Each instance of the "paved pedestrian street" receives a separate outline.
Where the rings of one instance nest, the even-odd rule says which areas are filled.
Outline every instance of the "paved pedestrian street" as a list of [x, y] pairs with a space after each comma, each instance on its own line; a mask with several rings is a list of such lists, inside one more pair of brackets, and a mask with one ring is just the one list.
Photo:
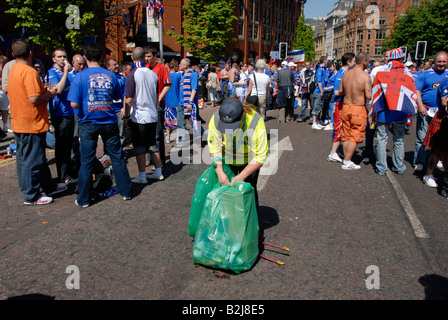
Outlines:
[[[259, 219], [260, 232], [264, 242], [289, 248], [290, 252], [260, 244], [261, 255], [283, 262], [282, 266], [262, 258], [257, 260], [251, 270], [238, 274], [193, 264], [193, 239], [187, 234], [191, 201], [197, 179], [209, 165], [206, 149], [188, 150], [190, 163], [173, 163], [168, 161], [163, 171], [166, 180], [133, 186], [134, 198], [124, 202], [118, 194], [82, 209], [75, 205], [74, 187], [56, 198], [53, 204], [42, 206], [24, 206], [22, 193], [18, 190], [15, 160], [0, 160], [0, 195], [1, 199], [0, 228], [0, 300], [26, 297], [61, 300], [179, 300], [182, 307], [171, 311], [181, 317], [182, 311], [194, 313], [193, 307], [199, 307], [198, 300], [284, 301], [297, 300], [416, 300], [448, 298], [447, 245], [447, 202], [436, 189], [424, 185], [421, 180], [424, 173], [415, 173], [411, 165], [415, 139], [415, 126], [405, 137], [405, 159], [407, 170], [403, 176], [389, 171], [383, 176], [376, 175], [371, 164], [363, 164], [360, 153], [365, 145], [361, 143], [353, 160], [363, 168], [356, 171], [341, 170], [340, 164], [328, 162], [327, 157], [331, 147], [331, 131], [312, 130], [309, 122], [277, 123], [278, 110], [268, 111], [266, 125], [270, 139], [271, 154], [275, 148], [279, 156], [276, 174], [260, 177], [259, 194], [260, 198]], [[127, 163], [131, 178], [138, 175], [135, 158], [131, 157]], [[201, 116], [208, 121], [217, 108], [201, 109]], [[54, 178], [55, 174], [54, 152], [48, 150], [47, 155]], [[166, 151], [172, 161], [180, 158], [172, 152], [172, 142]], [[203, 153], [200, 163], [194, 163], [198, 158], [197, 152]], [[437, 170], [435, 174], [440, 179], [443, 173]], [[388, 156], [390, 161], [391, 145], [389, 141]]]

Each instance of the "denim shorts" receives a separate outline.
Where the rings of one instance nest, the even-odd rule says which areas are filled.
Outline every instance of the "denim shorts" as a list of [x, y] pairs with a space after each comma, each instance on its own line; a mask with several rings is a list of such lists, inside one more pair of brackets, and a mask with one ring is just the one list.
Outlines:
[[[139, 154], [148, 152], [149, 148], [156, 145], [156, 134], [157, 122], [151, 123], [140, 124], [131, 121], [130, 123], [132, 144], [136, 154]], [[153, 151], [153, 149], [150, 150]]]

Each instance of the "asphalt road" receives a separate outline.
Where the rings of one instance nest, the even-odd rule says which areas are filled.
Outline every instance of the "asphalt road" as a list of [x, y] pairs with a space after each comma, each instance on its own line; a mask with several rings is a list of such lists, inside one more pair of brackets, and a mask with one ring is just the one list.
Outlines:
[[[338, 164], [326, 161], [331, 145], [331, 131], [312, 130], [310, 123], [277, 123], [278, 111], [269, 111], [266, 125], [271, 135], [270, 148], [277, 141], [280, 147], [278, 169], [274, 175], [261, 177], [259, 218], [261, 232], [266, 242], [290, 248], [289, 253], [262, 245], [262, 254], [285, 263], [282, 267], [264, 259], [257, 260], [252, 269], [239, 275], [192, 264], [193, 239], [187, 235], [190, 207], [196, 181], [209, 164], [206, 155], [199, 164], [168, 164], [164, 171], [166, 180], [134, 187], [135, 197], [130, 201], [122, 201], [118, 195], [99, 202], [84, 210], [74, 206], [75, 194], [69, 192], [45, 208], [23, 206], [14, 179], [14, 164], [0, 164], [1, 194], [10, 193], [7, 215], [16, 217], [9, 221], [4, 211], [0, 223], [0, 299], [34, 297], [62, 300], [121, 300], [182, 301], [182, 306], [188, 306], [187, 302], [237, 300], [243, 301], [344, 300], [419, 300], [448, 298], [447, 257], [447, 202], [435, 189], [425, 186], [421, 180], [424, 173], [415, 173], [410, 163], [414, 149], [415, 127], [405, 137], [406, 162], [407, 170], [403, 176], [390, 171], [384, 176], [377, 175], [369, 163], [357, 171], [343, 171]], [[65, 282], [75, 269], [79, 271], [79, 289], [68, 289]], [[130, 158], [128, 165], [132, 177], [137, 175], [135, 159]], [[207, 121], [216, 109], [201, 109], [202, 115]], [[360, 164], [362, 143], [354, 160]], [[198, 150], [193, 150], [191, 159], [198, 159]], [[442, 173], [438, 170], [435, 175], [440, 178]], [[172, 312], [181, 313], [178, 308]]]

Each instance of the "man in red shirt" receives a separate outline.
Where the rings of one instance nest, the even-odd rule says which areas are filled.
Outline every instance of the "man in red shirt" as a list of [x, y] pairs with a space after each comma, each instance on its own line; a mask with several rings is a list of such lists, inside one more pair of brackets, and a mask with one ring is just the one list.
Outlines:
[[149, 46], [144, 48], [145, 55], [145, 59], [146, 67], [150, 69], [155, 72], [158, 78], [159, 98], [158, 119], [156, 133], [156, 145], [150, 148], [151, 152], [159, 152], [162, 164], [165, 165], [165, 155], [164, 136], [163, 132], [164, 124], [164, 118], [165, 106], [164, 102], [166, 94], [170, 90], [171, 86], [168, 69], [162, 64], [157, 62], [157, 50], [154, 46]]

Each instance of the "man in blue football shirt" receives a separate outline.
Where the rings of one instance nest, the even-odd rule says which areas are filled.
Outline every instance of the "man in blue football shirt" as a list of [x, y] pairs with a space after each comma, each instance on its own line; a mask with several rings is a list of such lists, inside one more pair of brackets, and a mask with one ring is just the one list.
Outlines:
[[92, 176], [93, 162], [96, 156], [98, 136], [101, 136], [106, 151], [111, 160], [118, 191], [124, 200], [130, 200], [132, 184], [121, 150], [119, 131], [117, 123], [117, 114], [112, 101], [120, 99], [122, 94], [117, 77], [114, 73], [100, 67], [99, 62], [102, 56], [101, 47], [96, 43], [88, 43], [85, 48], [85, 56], [88, 68], [76, 75], [72, 82], [68, 97], [72, 107], [79, 109], [79, 131], [81, 143], [81, 166], [78, 177], [78, 189], [79, 193], [75, 203], [84, 208], [89, 206], [90, 197], [92, 186]]
[[[416, 80], [417, 96], [418, 111], [416, 128], [417, 132], [413, 164], [416, 171], [422, 171], [426, 161], [425, 150], [425, 146], [422, 144], [432, 118], [438, 110], [437, 99], [437, 89], [441, 81], [448, 76], [448, 71], [446, 70], [448, 59], [448, 54], [443, 51], [437, 54], [434, 59], [434, 63], [432, 68], [423, 72]], [[434, 184], [433, 180], [427, 182]]]
[[52, 68], [47, 71], [47, 80], [50, 85], [57, 88], [58, 94], [48, 102], [50, 106], [51, 121], [54, 128], [55, 140], [55, 156], [58, 179], [61, 182], [68, 183], [73, 181], [71, 169], [71, 160], [72, 144], [67, 142], [73, 140], [74, 130], [74, 112], [70, 105], [70, 103], [67, 99], [68, 92], [70, 88], [70, 81], [68, 76], [71, 66], [67, 60], [67, 54], [64, 48], [58, 48], [54, 50], [52, 57], [54, 64]]

